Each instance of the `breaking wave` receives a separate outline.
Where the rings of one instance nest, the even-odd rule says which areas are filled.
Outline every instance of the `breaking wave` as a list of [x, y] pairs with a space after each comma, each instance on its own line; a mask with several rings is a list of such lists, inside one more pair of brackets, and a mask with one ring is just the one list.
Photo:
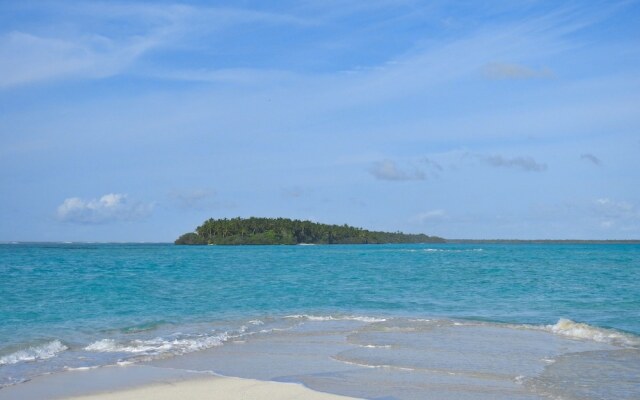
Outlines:
[[417, 252], [438, 253], [456, 253], [477, 252], [481, 252], [486, 251], [481, 248], [465, 249], [460, 249], [438, 248], [425, 248], [423, 249], [403, 249], [398, 251], [404, 252], [417, 253]]
[[386, 318], [380, 318], [365, 316], [355, 316], [351, 315], [341, 316], [334, 316], [330, 315], [326, 316], [319, 316], [303, 314], [299, 314], [295, 315], [288, 315], [283, 318], [296, 319], [300, 319], [310, 321], [357, 321], [369, 323], [380, 322], [388, 321]]
[[189, 353], [222, 345], [229, 337], [227, 333], [223, 333], [218, 335], [207, 335], [177, 339], [169, 339], [157, 338], [146, 340], [133, 340], [126, 343], [119, 343], [112, 339], [103, 339], [94, 342], [84, 348], [86, 351], [111, 353], [112, 352], [152, 355], [168, 353], [177, 355]]
[[481, 248], [467, 249], [449, 249], [429, 248], [425, 248], [427, 249], [423, 249], [423, 251], [428, 252], [446, 252], [453, 253], [472, 252], [481, 252], [485, 250]]
[[580, 323], [567, 319], [561, 318], [556, 324], [543, 326], [542, 329], [552, 333], [570, 338], [588, 340], [626, 347], [640, 347], [640, 338], [627, 334], [613, 330], [591, 326], [585, 323]]
[[21, 362], [27, 362], [48, 359], [54, 357], [58, 354], [68, 349], [68, 347], [58, 340], [53, 340], [53, 341], [37, 346], [33, 346], [26, 349], [20, 350], [1, 357], [0, 358], [0, 365], [9, 365]]

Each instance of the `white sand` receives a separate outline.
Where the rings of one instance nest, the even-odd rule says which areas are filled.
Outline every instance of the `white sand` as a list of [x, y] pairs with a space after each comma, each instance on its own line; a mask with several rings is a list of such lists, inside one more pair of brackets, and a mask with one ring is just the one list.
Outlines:
[[185, 400], [302, 400], [346, 400], [354, 398], [318, 392], [312, 390], [298, 384], [284, 383], [236, 378], [216, 377], [154, 384], [142, 387], [78, 397], [68, 398], [75, 400], [172, 400], [176, 399]]

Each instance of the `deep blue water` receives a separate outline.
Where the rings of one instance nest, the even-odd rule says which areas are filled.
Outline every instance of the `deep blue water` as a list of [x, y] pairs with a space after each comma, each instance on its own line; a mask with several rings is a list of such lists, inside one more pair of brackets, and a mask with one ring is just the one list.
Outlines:
[[[149, 338], [168, 337], [192, 351], [199, 346], [180, 340], [211, 339], [210, 327], [215, 325], [218, 333], [240, 328], [229, 321], [246, 321], [299, 314], [314, 315], [408, 316], [454, 318], [536, 325], [553, 325], [561, 318], [640, 335], [640, 244], [457, 244], [377, 245], [193, 247], [156, 244], [0, 244], [0, 385], [20, 381], [23, 377], [64, 365], [83, 365], [75, 357], [87, 364], [114, 361], [109, 358], [89, 357], [91, 345], [113, 346], [125, 335], [138, 335], [138, 345], [150, 345]], [[177, 332], [184, 336], [170, 336]]]

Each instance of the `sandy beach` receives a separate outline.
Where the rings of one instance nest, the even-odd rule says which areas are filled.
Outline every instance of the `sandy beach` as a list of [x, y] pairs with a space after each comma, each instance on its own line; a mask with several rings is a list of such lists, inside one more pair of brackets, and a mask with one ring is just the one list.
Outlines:
[[212, 377], [174, 382], [158, 383], [141, 387], [77, 397], [71, 397], [67, 400], [172, 400], [176, 399], [209, 400], [244, 400], [248, 399], [257, 400], [263, 399], [267, 400], [294, 400], [298, 399], [313, 400], [326, 400], [353, 399], [355, 398], [324, 393], [311, 390], [299, 384], [285, 383], [226, 377]]

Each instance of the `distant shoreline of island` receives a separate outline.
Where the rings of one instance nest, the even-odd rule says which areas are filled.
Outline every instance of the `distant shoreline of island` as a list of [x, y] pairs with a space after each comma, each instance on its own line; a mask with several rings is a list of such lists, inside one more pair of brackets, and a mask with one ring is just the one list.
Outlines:
[[178, 245], [289, 245], [312, 244], [378, 244], [437, 243], [446, 243], [444, 238], [422, 234], [408, 234], [400, 232], [392, 232], [372, 231], [347, 225], [334, 225], [284, 218], [260, 218], [256, 217], [244, 218], [238, 218], [228, 219], [209, 219], [205, 221], [192, 232], [181, 235], [174, 243]]
[[598, 240], [594, 239], [446, 239], [441, 237], [422, 234], [408, 234], [400, 232], [392, 232], [372, 231], [347, 225], [335, 225], [283, 218], [260, 218], [256, 217], [244, 218], [237, 218], [227, 219], [209, 219], [205, 221], [193, 231], [182, 235], [173, 242], [178, 245], [277, 245], [281, 244], [290, 245], [319, 244], [394, 244], [426, 243], [435, 244], [640, 244], [640, 239], [631, 239], [627, 240], [613, 239]]

